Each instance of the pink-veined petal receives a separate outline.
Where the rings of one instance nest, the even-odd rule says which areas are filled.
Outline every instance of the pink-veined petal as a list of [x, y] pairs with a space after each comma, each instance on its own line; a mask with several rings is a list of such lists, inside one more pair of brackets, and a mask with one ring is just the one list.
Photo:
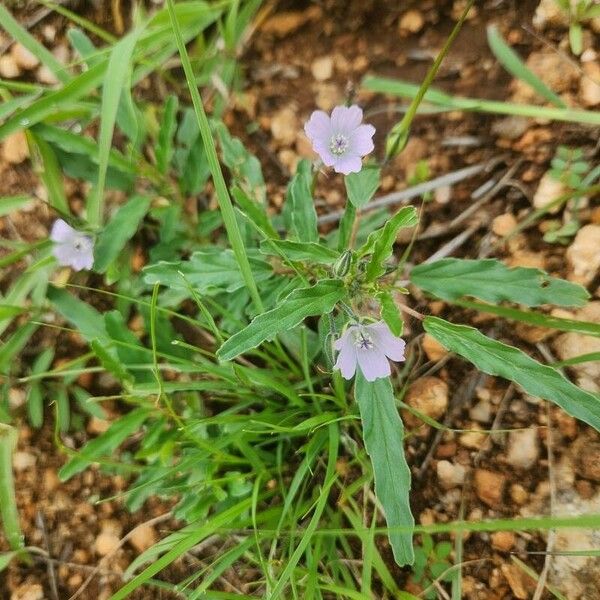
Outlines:
[[331, 113], [331, 125], [333, 132], [349, 135], [361, 124], [363, 116], [363, 112], [361, 108], [355, 104], [349, 107], [343, 106], [336, 106]]
[[349, 152], [363, 156], [365, 156], [374, 150], [373, 136], [375, 132], [375, 128], [371, 125], [365, 124], [358, 127], [350, 134], [350, 141]]
[[362, 168], [362, 161], [360, 156], [354, 155], [346, 155], [342, 157], [337, 159], [333, 166], [336, 173], [341, 173], [347, 175], [354, 172], [359, 172]]
[[391, 369], [388, 360], [383, 352], [381, 352], [376, 346], [372, 348], [366, 349], [356, 348], [356, 355], [358, 364], [363, 375], [367, 381], [371, 382], [379, 378], [389, 376], [391, 373]]
[[319, 139], [312, 142], [312, 146], [313, 150], [318, 154], [324, 164], [329, 167], [333, 166], [339, 158], [334, 156], [329, 149], [329, 140], [325, 141]]
[[312, 113], [308, 121], [305, 123], [304, 130], [307, 136], [313, 143], [318, 140], [324, 141], [326, 144], [332, 135], [331, 119], [324, 111], [318, 110]]
[[394, 336], [385, 322], [381, 321], [380, 322], [367, 326], [375, 344], [379, 350], [392, 360], [400, 362], [405, 360], [404, 354], [406, 343], [401, 338]]
[[[342, 377], [348, 380], [354, 376], [356, 370], [357, 358], [356, 348], [353, 343], [352, 337], [346, 335], [336, 341], [336, 346], [336, 348], [340, 350], [334, 368], [340, 370]], [[338, 345], [337, 342], [342, 342]]]
[[57, 219], [53, 224], [51, 229], [50, 236], [49, 236], [51, 240], [57, 243], [65, 242], [70, 241], [77, 232], [71, 227], [62, 219]]

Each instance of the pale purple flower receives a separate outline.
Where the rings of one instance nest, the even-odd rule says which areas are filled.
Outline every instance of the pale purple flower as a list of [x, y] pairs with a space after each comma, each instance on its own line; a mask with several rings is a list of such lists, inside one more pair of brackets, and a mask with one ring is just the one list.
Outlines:
[[61, 266], [68, 266], [77, 271], [84, 269], [91, 269], [94, 261], [93, 252], [93, 239], [69, 226], [64, 220], [59, 219], [54, 222], [51, 231], [50, 238], [54, 243], [53, 254]]
[[313, 150], [318, 153], [325, 166], [332, 166], [336, 172], [347, 175], [354, 172], [359, 172], [363, 166], [361, 158], [374, 150], [372, 138], [376, 129], [370, 124], [361, 124], [363, 116], [362, 109], [356, 105], [335, 107], [330, 116], [320, 110], [314, 111], [309, 119], [305, 124], [304, 130], [312, 145]]
[[344, 379], [350, 379], [354, 376], [357, 365], [367, 381], [373, 381], [379, 378], [386, 377], [392, 374], [388, 358], [395, 361], [405, 361], [404, 355], [405, 343], [401, 338], [394, 336], [385, 322], [382, 321], [367, 325], [353, 325], [347, 328], [341, 337], [334, 344], [335, 349], [340, 351], [334, 368], [339, 369]]

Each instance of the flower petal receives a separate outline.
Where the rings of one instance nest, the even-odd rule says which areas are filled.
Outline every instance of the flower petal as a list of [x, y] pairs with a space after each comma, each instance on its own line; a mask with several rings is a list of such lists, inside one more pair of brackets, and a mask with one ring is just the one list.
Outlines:
[[344, 379], [351, 379], [354, 375], [356, 370], [357, 358], [356, 348], [353, 343], [351, 336], [347, 336], [345, 335], [335, 343], [340, 342], [339, 347], [340, 351], [336, 362], [334, 366], [335, 369], [339, 369]]
[[337, 160], [333, 166], [336, 173], [341, 173], [347, 175], [354, 172], [359, 172], [362, 167], [362, 161], [360, 156], [354, 155], [345, 155]]
[[384, 353], [380, 351], [377, 347], [366, 349], [356, 348], [356, 355], [358, 364], [365, 379], [370, 382], [382, 377], [388, 377], [391, 373], [391, 369], [388, 361]]
[[367, 326], [375, 344], [379, 350], [392, 360], [401, 362], [405, 360], [404, 354], [406, 343], [401, 338], [394, 336], [385, 322], [381, 321]]
[[308, 138], [313, 142], [313, 147], [315, 141], [320, 140], [327, 144], [332, 135], [331, 119], [324, 111], [318, 110], [312, 113], [309, 119], [304, 126], [304, 130]]
[[365, 124], [356, 128], [350, 135], [350, 152], [361, 156], [365, 156], [374, 150], [374, 144], [372, 139], [376, 129], [371, 125]]
[[329, 167], [333, 166], [338, 159], [339, 161], [339, 157], [335, 157], [329, 150], [329, 140], [325, 141], [319, 139], [312, 142], [312, 146], [313, 150], [317, 153], [325, 165]]
[[71, 227], [62, 219], [57, 219], [53, 224], [51, 229], [50, 236], [49, 236], [51, 240], [58, 243], [70, 241], [77, 232]]
[[331, 113], [331, 125], [333, 132], [345, 134], [349, 135], [361, 124], [363, 116], [363, 110], [357, 105], [353, 105], [349, 107], [343, 106], [336, 106]]

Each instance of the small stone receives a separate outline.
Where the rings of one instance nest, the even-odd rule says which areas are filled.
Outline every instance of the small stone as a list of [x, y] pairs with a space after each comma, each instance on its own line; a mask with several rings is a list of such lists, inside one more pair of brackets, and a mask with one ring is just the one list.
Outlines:
[[448, 185], [444, 185], [446, 186], [441, 186], [436, 189], [434, 193], [434, 199], [436, 203], [441, 205], [445, 205], [449, 203], [452, 197], [452, 187]]
[[[411, 384], [406, 395], [405, 400], [408, 405], [427, 416], [433, 419], [438, 419], [445, 413], [448, 403], [448, 386], [444, 381], [436, 377], [430, 376], [420, 378]], [[412, 427], [421, 423], [417, 417], [410, 414], [407, 418]]]
[[16, 471], [23, 471], [31, 468], [35, 466], [37, 459], [35, 455], [24, 451], [16, 451], [13, 456], [13, 466]]
[[525, 133], [529, 126], [530, 121], [527, 118], [519, 116], [510, 116], [494, 121], [491, 128], [493, 134], [505, 140], [515, 140], [521, 137]]
[[426, 333], [423, 337], [422, 342], [422, 348], [425, 353], [427, 357], [430, 361], [436, 362], [440, 360], [446, 356], [448, 352], [438, 341], [429, 334]]
[[19, 77], [21, 71], [11, 55], [4, 55], [0, 57], [0, 77], [7, 79], [13, 79]]
[[114, 552], [118, 549], [120, 542], [119, 538], [114, 532], [110, 531], [104, 531], [96, 537], [94, 546], [97, 554], [101, 556], [106, 556]]
[[[561, 360], [568, 360], [574, 358], [583, 354], [596, 353], [600, 352], [600, 338], [593, 336], [584, 335], [577, 332], [566, 332], [557, 337], [553, 345], [558, 355]], [[589, 361], [573, 365], [568, 368], [575, 373], [577, 378], [577, 384], [587, 391], [594, 393], [600, 392], [600, 361]]]
[[507, 462], [513, 467], [526, 470], [531, 468], [537, 463], [539, 456], [539, 447], [537, 433], [536, 429], [530, 428], [528, 429], [512, 431], [509, 436], [508, 443]]
[[36, 72], [36, 79], [41, 83], [48, 85], [55, 85], [59, 83], [59, 81], [55, 74], [45, 65], [41, 65]]
[[583, 74], [580, 83], [580, 95], [582, 103], [588, 107], [594, 107], [600, 104], [600, 65], [596, 62], [587, 62], [582, 64]]
[[474, 421], [481, 423], [487, 423], [492, 419], [493, 408], [489, 400], [481, 400], [474, 406], [470, 409], [469, 414], [470, 418]]
[[[557, 180], [547, 171], [541, 178], [537, 189], [533, 197], [532, 202], [534, 208], [539, 209], [545, 208], [559, 197], [564, 195], [567, 191], [567, 189], [563, 183]], [[562, 208], [562, 206], [555, 206], [547, 211], [551, 214], [557, 214]]]
[[594, 442], [586, 441], [586, 444], [581, 444], [580, 451], [576, 453], [575, 467], [576, 473], [582, 477], [589, 480], [600, 482], [600, 442]]
[[399, 31], [402, 36], [418, 33], [424, 27], [424, 18], [421, 12], [412, 8], [402, 15], [399, 22]]
[[482, 447], [486, 440], [488, 436], [483, 432], [479, 432], [480, 427], [476, 425], [471, 428], [473, 430], [463, 433], [459, 438], [459, 442], [461, 446], [474, 450], [478, 450]]
[[311, 66], [311, 72], [314, 78], [318, 81], [326, 81], [332, 77], [334, 64], [332, 56], [324, 56], [314, 60]]
[[516, 483], [511, 485], [510, 490], [510, 496], [513, 501], [518, 505], [522, 505], [526, 504], [529, 498], [529, 492], [520, 484]]
[[40, 63], [39, 59], [35, 55], [22, 45], [19, 43], [15, 43], [11, 48], [11, 55], [18, 67], [24, 70], [34, 70]]
[[498, 531], [491, 534], [491, 539], [492, 547], [497, 550], [504, 552], [510, 551], [514, 546], [516, 541], [516, 537], [513, 532], [505, 531]]
[[41, 584], [33, 583], [24, 583], [15, 589], [10, 596], [10, 600], [44, 600], [44, 593]]
[[88, 433], [95, 435], [99, 435], [106, 432], [110, 426], [110, 421], [96, 417], [97, 416], [92, 416], [89, 420], [86, 428]]
[[474, 482], [476, 494], [480, 500], [491, 508], [495, 508], [499, 507], [502, 501], [506, 481], [506, 477], [500, 473], [495, 472], [484, 469], [477, 469], [474, 474]]
[[152, 546], [157, 542], [157, 537], [154, 528], [150, 525], [144, 523], [135, 527], [128, 539], [129, 543], [140, 553], [146, 550]]
[[502, 574], [508, 583], [515, 597], [519, 600], [527, 600], [529, 596], [527, 580], [532, 581], [517, 565], [511, 564], [501, 564], [501, 570]]
[[335, 106], [341, 104], [343, 101], [343, 95], [336, 83], [319, 83], [316, 92], [315, 102], [318, 108], [327, 112], [331, 111]]
[[517, 225], [517, 221], [515, 217], [510, 213], [506, 213], [497, 216], [493, 219], [492, 224], [492, 232], [499, 237], [503, 237], [508, 235]]
[[569, 18], [568, 11], [565, 11], [556, 0], [541, 0], [536, 10], [532, 20], [534, 27], [541, 30], [545, 29], [547, 26], [565, 28], [569, 27]]
[[284, 165], [291, 174], [295, 174], [300, 157], [292, 150], [285, 148], [278, 152], [278, 158], [280, 162]]
[[437, 475], [440, 483], [444, 489], [449, 489], [460, 486], [464, 483], [465, 479], [466, 471], [465, 467], [459, 464], [455, 464], [445, 460], [440, 460], [437, 464]]
[[282, 145], [291, 145], [295, 140], [298, 127], [298, 122], [296, 112], [290, 107], [286, 107], [276, 112], [272, 119], [270, 126], [271, 132], [275, 141]]
[[566, 254], [567, 260], [571, 268], [568, 278], [573, 281], [586, 285], [590, 284], [600, 268], [600, 225], [588, 224], [581, 228], [578, 232], [574, 240], [567, 250]]
[[25, 133], [22, 131], [16, 131], [5, 138], [2, 144], [2, 149], [1, 154], [3, 159], [10, 164], [19, 164], [26, 160], [29, 156], [29, 149]]

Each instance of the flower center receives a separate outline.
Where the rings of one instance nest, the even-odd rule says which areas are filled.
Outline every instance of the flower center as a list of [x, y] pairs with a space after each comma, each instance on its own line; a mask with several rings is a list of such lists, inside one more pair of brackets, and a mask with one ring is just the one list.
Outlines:
[[348, 138], [344, 135], [338, 133], [332, 136], [330, 140], [329, 148], [332, 154], [339, 156], [343, 155], [347, 151], [349, 143]]
[[86, 246], [86, 242], [85, 238], [80, 237], [76, 237], [73, 241], [73, 249], [78, 252], [85, 250]]
[[359, 330], [355, 335], [354, 342], [355, 346], [360, 349], [367, 350], [372, 349], [374, 346], [371, 336], [367, 332], [363, 330]]

